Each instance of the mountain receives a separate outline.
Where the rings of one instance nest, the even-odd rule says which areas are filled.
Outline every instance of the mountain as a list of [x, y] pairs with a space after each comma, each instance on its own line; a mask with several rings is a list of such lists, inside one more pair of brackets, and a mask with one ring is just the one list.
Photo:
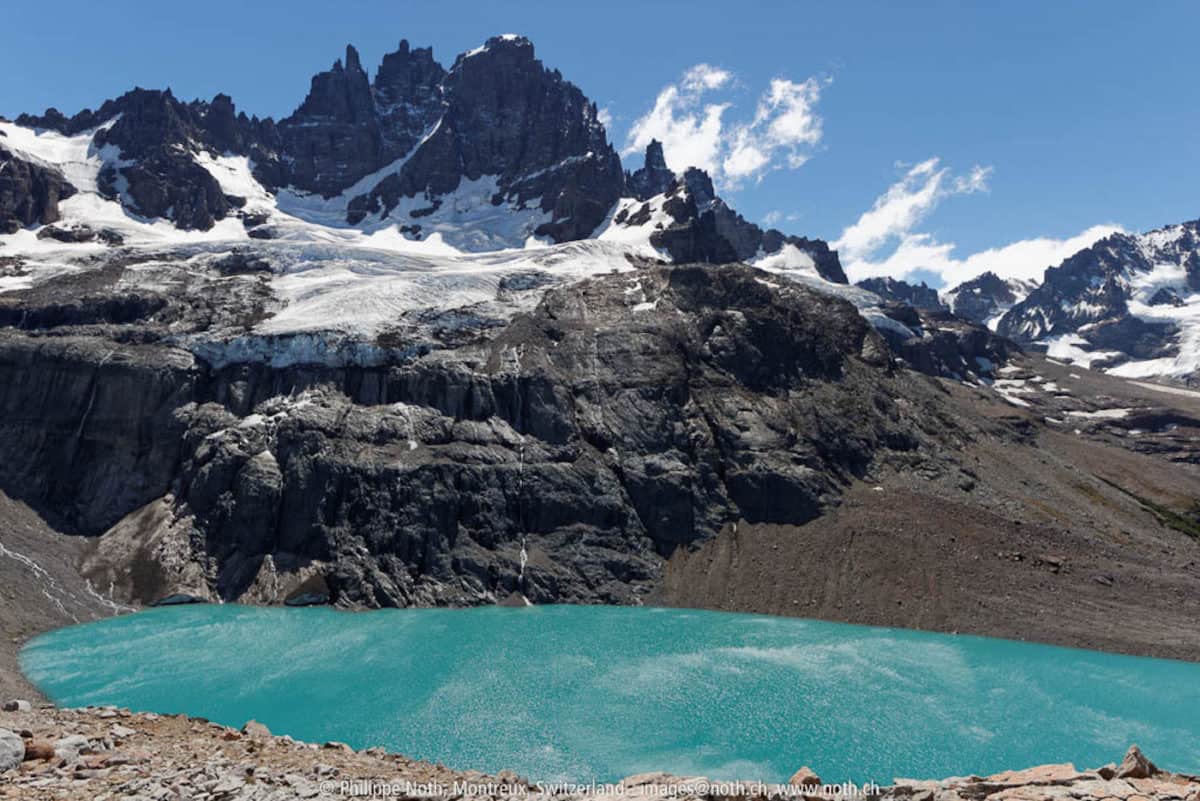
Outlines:
[[1022, 342], [1044, 345], [1052, 357], [1106, 370], [1115, 375], [1137, 378], [1162, 377], [1191, 382], [1200, 370], [1200, 221], [1191, 221], [1140, 234], [1114, 233], [1047, 270], [1042, 284], [1003, 316], [996, 331]]
[[857, 282], [857, 286], [872, 292], [888, 300], [907, 304], [915, 308], [933, 311], [948, 311], [947, 307], [940, 299], [936, 290], [921, 282], [918, 286], [904, 281], [885, 276], [870, 278]]
[[[70, 118], [53, 111], [0, 125], [0, 428], [0, 523], [22, 526], [22, 556], [55, 569], [28, 575], [28, 562], [0, 558], [0, 579], [19, 574], [22, 599], [49, 622], [103, 608], [194, 599], [362, 607], [522, 602], [689, 603], [1042, 639], [1149, 653], [1191, 653], [1190, 627], [1200, 618], [1194, 574], [1197, 400], [1093, 373], [1078, 379], [980, 325], [937, 308], [916, 308], [847, 283], [836, 253], [823, 241], [755, 226], [719, 197], [703, 170], [670, 171], [658, 142], [626, 173], [583, 92], [537, 60], [527, 39], [503, 35], [441, 67], [429, 50], [400, 45], [370, 77], [353, 49], [318, 76], [294, 113], [279, 121], [245, 116], [226, 96], [184, 103], [167, 90], [138, 89]], [[929, 299], [929, 291], [885, 283], [880, 294]]]
[[992, 272], [988, 271], [941, 294], [942, 299], [954, 314], [994, 329], [1006, 312], [1023, 299], [1037, 286], [1037, 282], [1014, 279], [1003, 279]]
[[469, 187], [484, 201], [522, 213], [522, 233], [560, 241], [588, 236], [624, 189], [620, 161], [607, 140], [595, 106], [574, 86], [536, 60], [531, 42], [521, 37], [503, 36], [459, 57], [448, 71], [435, 62], [429, 49], [411, 49], [406, 41], [384, 59], [372, 83], [353, 47], [327, 71], [314, 76], [309, 94], [293, 114], [277, 123], [237, 114], [229, 97], [220, 94], [210, 102], [181, 103], [168, 91], [138, 89], [69, 118], [52, 109], [40, 116], [21, 115], [16, 125], [75, 136], [92, 132], [89, 155], [100, 162], [99, 191], [139, 217], [171, 219], [180, 229], [206, 230], [244, 206], [246, 198], [222, 183], [205, 162], [239, 156], [250, 159], [254, 181], [273, 195], [283, 190], [296, 195], [296, 205], [320, 203], [336, 225], [397, 222], [418, 236], [445, 202]]
[[[74, 195], [78, 183], [84, 196], [67, 208], [65, 224], [42, 234], [63, 241], [148, 240], [146, 223], [166, 219], [181, 231], [211, 232], [221, 222], [240, 222], [246, 232], [227, 226], [219, 236], [261, 239], [329, 236], [312, 228], [398, 233], [407, 241], [429, 243], [467, 253], [594, 238], [641, 242], [644, 254], [681, 262], [765, 259], [845, 284], [838, 258], [823, 242], [762, 229], [744, 219], [716, 196], [709, 176], [694, 168], [679, 176], [667, 169], [660, 142], [649, 145], [645, 166], [627, 175], [608, 140], [594, 103], [558, 72], [542, 66], [527, 38], [505, 34], [457, 58], [448, 70], [436, 62], [429, 48], [411, 48], [407, 41], [385, 56], [371, 81], [353, 46], [326, 71], [313, 76], [308, 95], [292, 115], [277, 122], [237, 112], [229, 96], [183, 103], [168, 90], [137, 89], [68, 118], [53, 108], [0, 129], [0, 144], [9, 143], [0, 192], [0, 226], [10, 232], [60, 221], [59, 202]], [[98, 209], [98, 198], [120, 207]]]

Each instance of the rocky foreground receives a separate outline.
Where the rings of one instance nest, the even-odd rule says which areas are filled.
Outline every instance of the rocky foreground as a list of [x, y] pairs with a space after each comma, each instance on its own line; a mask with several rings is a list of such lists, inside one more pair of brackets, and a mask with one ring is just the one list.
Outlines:
[[342, 743], [303, 743], [286, 736], [273, 736], [266, 727], [251, 720], [239, 730], [188, 716], [132, 712], [114, 707], [67, 709], [12, 700], [0, 715], [0, 798], [55, 799], [122, 799], [220, 801], [227, 799], [332, 799], [354, 797], [421, 798], [518, 798], [532, 796], [551, 801], [592, 798], [688, 798], [715, 801], [741, 796], [763, 799], [872, 798], [920, 801], [1088, 799], [1200, 799], [1200, 778], [1158, 770], [1134, 745], [1120, 762], [1092, 770], [1077, 770], [1072, 764], [1048, 765], [984, 777], [973, 776], [936, 780], [895, 779], [888, 787], [823, 784], [812, 770], [802, 767], [785, 786], [756, 782], [710, 782], [704, 778], [651, 774], [629, 777], [616, 784], [587, 787], [539, 785], [505, 771], [493, 776], [414, 760], [373, 747], [359, 752]]

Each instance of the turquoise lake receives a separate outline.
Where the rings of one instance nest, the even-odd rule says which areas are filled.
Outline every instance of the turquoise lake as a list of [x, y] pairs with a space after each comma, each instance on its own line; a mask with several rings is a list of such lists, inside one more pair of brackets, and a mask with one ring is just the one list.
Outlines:
[[252, 717], [279, 733], [313, 741], [340, 740], [357, 747], [379, 746], [461, 769], [512, 770], [536, 780], [604, 781], [652, 770], [729, 779], [786, 780], [800, 765], [810, 765], [827, 781], [887, 782], [894, 776], [942, 777], [1065, 761], [1092, 767], [1117, 760], [1134, 741], [1162, 767], [1200, 773], [1200, 664], [1121, 656], [1008, 641], [760, 616], [665, 609], [561, 606], [345, 613], [323, 608], [299, 609], [193, 606], [156, 609], [45, 634], [21, 653], [23, 671], [51, 698], [62, 705], [111, 704], [165, 713], [184, 712], [237, 727]]

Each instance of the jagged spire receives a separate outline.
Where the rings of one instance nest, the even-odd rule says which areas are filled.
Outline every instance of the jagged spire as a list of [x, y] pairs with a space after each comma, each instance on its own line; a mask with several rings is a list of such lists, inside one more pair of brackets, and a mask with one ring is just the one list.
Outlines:
[[629, 175], [627, 182], [628, 186], [637, 198], [644, 200], [667, 191], [675, 179], [675, 174], [667, 167], [662, 143], [656, 139], [652, 139], [645, 150], [644, 167]]
[[662, 142], [656, 139], [652, 139], [646, 148], [644, 160], [644, 168], [650, 170], [667, 170], [665, 159]]

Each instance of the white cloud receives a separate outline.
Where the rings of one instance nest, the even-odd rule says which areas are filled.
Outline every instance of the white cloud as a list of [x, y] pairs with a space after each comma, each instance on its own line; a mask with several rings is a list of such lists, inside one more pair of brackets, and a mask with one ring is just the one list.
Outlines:
[[1039, 279], [1045, 270], [1121, 227], [1111, 224], [1093, 226], [1075, 236], [1064, 239], [1042, 237], [1025, 240], [959, 257], [955, 253], [957, 246], [951, 242], [940, 242], [933, 235], [915, 230], [942, 200], [950, 197], [986, 191], [992, 168], [975, 166], [965, 175], [955, 175], [935, 157], [912, 167], [895, 183], [833, 243], [852, 282], [875, 276], [907, 277], [918, 271], [940, 275], [945, 286], [950, 287], [990, 270], [1004, 278]]
[[662, 141], [668, 166], [678, 172], [692, 166], [708, 171], [720, 188], [735, 188], [745, 180], [759, 178], [768, 171], [785, 167], [796, 169], [806, 162], [812, 150], [822, 139], [822, 121], [814, 109], [828, 80], [812, 78], [799, 83], [779, 77], [773, 80], [757, 102], [753, 116], [748, 120], [728, 122], [725, 114], [734, 106], [731, 101], [714, 102], [708, 99], [715, 92], [735, 88], [734, 76], [728, 71], [703, 63], [688, 70], [677, 84], [667, 86], [659, 94], [652, 109], [636, 121], [629, 132], [623, 154], [642, 152], [653, 138]]
[[866, 274], [884, 274], [901, 277], [918, 269], [925, 269], [941, 275], [945, 287], [950, 288], [990, 270], [1003, 278], [1041, 281], [1046, 267], [1055, 266], [1068, 257], [1110, 234], [1124, 230], [1121, 226], [1109, 223], [1091, 226], [1077, 235], [1062, 239], [1039, 237], [1023, 240], [973, 253], [961, 258], [955, 256], [956, 244], [939, 242], [929, 234], [915, 234], [905, 239], [901, 246], [883, 262], [870, 265], [872, 271]]
[[597, 114], [597, 118], [600, 124], [604, 126], [606, 130], [611, 127], [613, 120], [611, 111], [606, 107], [598, 109]]
[[763, 224], [769, 227], [778, 225], [781, 221], [794, 222], [801, 219], [801, 215], [792, 211], [786, 213], [781, 210], [771, 210], [764, 214], [762, 220]]
[[660, 92], [652, 109], [634, 123], [627, 138], [625, 153], [641, 152], [654, 139], [661, 141], [664, 147], [664, 154], [669, 166], [678, 171], [693, 165], [713, 173], [718, 163], [723, 114], [728, 104], [708, 104], [701, 107], [698, 93], [690, 92], [679, 86], [669, 86]]
[[681, 83], [686, 92], [699, 93], [708, 90], [714, 90], [722, 88], [731, 82], [733, 76], [728, 71], [703, 63], [690, 68], [685, 74]]
[[991, 168], [976, 166], [965, 176], [954, 176], [946, 166], [941, 168], [939, 158], [931, 158], [909, 168], [905, 175], [876, 200], [871, 209], [863, 213], [855, 223], [847, 227], [834, 245], [845, 262], [852, 264], [867, 260], [892, 241], [907, 238], [913, 228], [927, 217], [943, 199], [955, 195], [986, 191]]

